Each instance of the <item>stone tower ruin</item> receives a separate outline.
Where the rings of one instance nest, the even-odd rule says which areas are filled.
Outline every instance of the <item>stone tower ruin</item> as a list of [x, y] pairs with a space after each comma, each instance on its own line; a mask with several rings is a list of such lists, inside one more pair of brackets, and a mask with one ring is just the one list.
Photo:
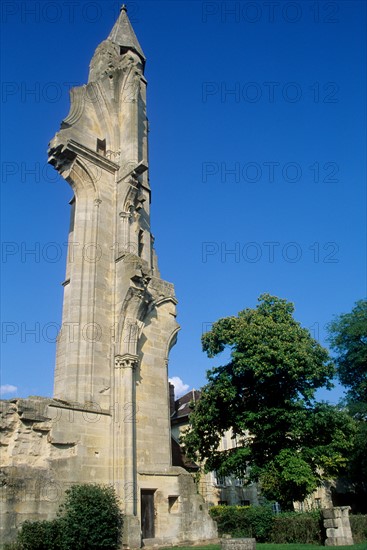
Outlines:
[[58, 338], [53, 399], [40, 398], [16, 399], [2, 402], [4, 459], [2, 463], [3, 540], [10, 540], [24, 519], [47, 519], [53, 517], [65, 491], [72, 483], [90, 483], [113, 484], [121, 500], [125, 517], [125, 545], [131, 548], [152, 544], [167, 544], [208, 539], [216, 536], [215, 524], [210, 520], [202, 497], [198, 495], [191, 474], [172, 464], [168, 376], [167, 369], [169, 351], [175, 342], [179, 327], [176, 321], [176, 301], [173, 285], [161, 279], [150, 226], [150, 190], [148, 156], [148, 122], [146, 114], [146, 82], [144, 71], [146, 59], [129, 21], [126, 8], [122, 7], [119, 17], [107, 39], [98, 46], [91, 61], [88, 84], [71, 90], [71, 109], [49, 147], [49, 161], [73, 189], [64, 295], [62, 328]]

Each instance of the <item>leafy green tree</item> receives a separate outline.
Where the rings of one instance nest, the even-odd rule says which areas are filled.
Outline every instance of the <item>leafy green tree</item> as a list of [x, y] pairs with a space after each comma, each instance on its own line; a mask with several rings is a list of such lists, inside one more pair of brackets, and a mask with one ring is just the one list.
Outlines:
[[[345, 402], [352, 417], [356, 420], [357, 430], [354, 440], [354, 445], [351, 457], [349, 472], [350, 479], [355, 483], [356, 493], [360, 495], [360, 501], [366, 503], [367, 489], [367, 300], [358, 300], [351, 312], [337, 316], [328, 326], [330, 346], [336, 355], [335, 359], [338, 377], [347, 390]], [[365, 503], [362, 509], [367, 510]]]
[[342, 384], [348, 388], [348, 397], [351, 402], [355, 401], [365, 403], [367, 400], [367, 300], [358, 300], [351, 312], [339, 315], [328, 326], [330, 344], [336, 355], [335, 361], [337, 366], [337, 373]]
[[[279, 501], [285, 509], [291, 509], [293, 500], [302, 500], [317, 487], [323, 479], [336, 475], [346, 467], [347, 455], [354, 426], [352, 419], [345, 413], [325, 403], [317, 404], [314, 399], [315, 391], [322, 387], [330, 388], [335, 371], [327, 351], [293, 317], [294, 305], [286, 300], [266, 294], [259, 297], [259, 305], [254, 309], [246, 309], [234, 317], [223, 318], [213, 324], [211, 331], [203, 335], [202, 344], [209, 357], [213, 357], [230, 347], [231, 357], [228, 364], [211, 369], [207, 374], [208, 382], [203, 388], [200, 400], [194, 406], [190, 421], [190, 428], [182, 440], [190, 457], [204, 462], [205, 471], [215, 470], [221, 475], [233, 475], [260, 482], [264, 496]], [[220, 437], [231, 428], [237, 445], [234, 449], [218, 451]]]

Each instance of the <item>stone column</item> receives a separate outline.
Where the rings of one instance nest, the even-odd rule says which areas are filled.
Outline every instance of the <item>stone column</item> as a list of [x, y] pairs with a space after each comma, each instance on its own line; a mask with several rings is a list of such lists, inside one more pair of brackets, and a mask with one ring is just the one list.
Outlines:
[[125, 354], [115, 356], [115, 368], [120, 370], [119, 376], [116, 377], [119, 382], [116, 395], [121, 415], [117, 427], [118, 432], [117, 436], [118, 448], [117, 450], [120, 460], [117, 461], [117, 480], [120, 482], [122, 476], [123, 479], [123, 487], [121, 487], [122, 498], [124, 503], [124, 511], [126, 515], [137, 515], [137, 496], [136, 463], [136, 443], [135, 424], [136, 420], [135, 409], [135, 378], [134, 373], [138, 359], [137, 355]]

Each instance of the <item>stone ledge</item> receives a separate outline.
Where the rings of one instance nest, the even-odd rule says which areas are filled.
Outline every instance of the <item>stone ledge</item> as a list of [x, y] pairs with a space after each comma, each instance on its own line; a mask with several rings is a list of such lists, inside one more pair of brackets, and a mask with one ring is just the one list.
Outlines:
[[53, 408], [67, 409], [82, 412], [86, 412], [92, 414], [103, 415], [108, 416], [112, 416], [110, 410], [92, 408], [87, 405], [76, 403], [74, 404], [63, 401], [59, 401], [55, 400], [48, 405]]

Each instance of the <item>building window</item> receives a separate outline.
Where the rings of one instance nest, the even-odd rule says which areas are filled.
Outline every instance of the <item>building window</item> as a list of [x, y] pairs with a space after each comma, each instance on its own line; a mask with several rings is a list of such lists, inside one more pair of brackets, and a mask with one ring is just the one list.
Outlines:
[[273, 513], [277, 513], [276, 514], [281, 512], [281, 508], [279, 503], [277, 502], [276, 502], [272, 504], [272, 509]]
[[228, 505], [228, 501], [223, 500], [219, 500], [218, 503], [218, 505]]
[[241, 506], [250, 506], [250, 500], [241, 500]]
[[215, 480], [215, 484], [218, 486], [226, 486], [226, 477], [222, 476], [220, 476], [215, 472], [214, 471]]
[[169, 496], [168, 499], [168, 507], [169, 513], [174, 513], [179, 511], [179, 497], [177, 496]]
[[106, 139], [103, 140], [97, 139], [97, 153], [103, 156], [107, 155], [106, 154]]

